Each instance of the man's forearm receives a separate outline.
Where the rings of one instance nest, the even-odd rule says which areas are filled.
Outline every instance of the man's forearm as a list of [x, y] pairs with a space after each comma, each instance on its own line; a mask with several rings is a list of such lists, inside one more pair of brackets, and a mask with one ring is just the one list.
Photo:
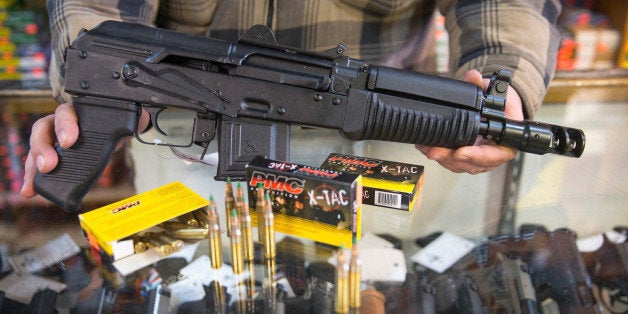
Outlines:
[[560, 36], [555, 26], [556, 20], [561, 9], [560, 1], [514, 1], [442, 1], [440, 8], [446, 18], [446, 25], [450, 39], [450, 66], [455, 78], [461, 78], [468, 69], [478, 69], [484, 76], [488, 76], [497, 69], [506, 68], [512, 72], [512, 85], [517, 91], [522, 99], [526, 118], [531, 118], [541, 104], [550, 81], [554, 74], [556, 54], [560, 41]]

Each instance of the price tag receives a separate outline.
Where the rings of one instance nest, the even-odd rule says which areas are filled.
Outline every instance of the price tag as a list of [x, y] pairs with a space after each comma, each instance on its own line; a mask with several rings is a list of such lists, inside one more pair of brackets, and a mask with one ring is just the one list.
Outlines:
[[618, 244], [626, 242], [626, 237], [625, 235], [614, 230], [610, 230], [606, 232], [605, 231], [605, 235], [608, 239], [610, 241]]
[[26, 273], [19, 273], [13, 272], [0, 281], [0, 291], [4, 291], [9, 298], [26, 304], [30, 303], [32, 298], [39, 290], [50, 289], [58, 293], [66, 288], [65, 284], [38, 276]]
[[21, 273], [31, 273], [39, 271], [51, 266], [77, 254], [80, 252], [80, 248], [68, 234], [63, 234], [44, 245], [32, 250], [13, 256], [9, 257], [9, 261], [15, 271]]
[[411, 260], [418, 263], [423, 266], [440, 273], [445, 271], [472, 250], [476, 246], [473, 242], [447, 232], [443, 232], [439, 237], [411, 257]]
[[390, 249], [395, 248], [393, 244], [385, 239], [374, 234], [370, 232], [365, 232], [362, 236], [358, 244], [360, 249], [373, 248], [385, 248]]
[[170, 290], [170, 307], [173, 309], [177, 309], [183, 303], [201, 300], [205, 297], [205, 291], [203, 287], [203, 284], [194, 278], [187, 277], [167, 286]]
[[216, 273], [217, 271], [212, 268], [210, 258], [206, 255], [202, 255], [181, 269], [180, 268], [179, 273], [187, 277], [195, 278], [203, 284], [208, 286], [213, 280], [219, 279], [219, 277]]
[[599, 233], [601, 234], [597, 234], [590, 236], [581, 238], [576, 240], [576, 244], [579, 251], [582, 252], [594, 252], [598, 250], [603, 244], [604, 242], [604, 238], [603, 234]]

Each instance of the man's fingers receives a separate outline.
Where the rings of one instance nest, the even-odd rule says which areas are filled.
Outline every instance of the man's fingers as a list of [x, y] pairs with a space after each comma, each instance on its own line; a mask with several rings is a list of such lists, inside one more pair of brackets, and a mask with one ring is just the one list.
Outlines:
[[484, 166], [471, 163], [467, 162], [462, 162], [454, 160], [449, 159], [438, 163], [443, 167], [455, 173], [468, 173], [474, 175], [493, 170], [496, 167], [490, 166]]
[[138, 123], [138, 128], [137, 132], [138, 134], [142, 133], [147, 130], [150, 124], [150, 114], [143, 108], [142, 108]]
[[471, 146], [463, 147], [455, 151], [453, 155], [454, 160], [467, 162], [484, 167], [496, 167], [514, 158], [516, 153], [516, 150], [504, 146], [492, 145], [481, 145], [477, 146]]
[[58, 161], [58, 156], [54, 148], [55, 142], [54, 131], [54, 115], [49, 115], [36, 121], [32, 126], [29, 144], [30, 148], [25, 162], [24, 181], [21, 193], [23, 197], [29, 198], [36, 195], [33, 184], [36, 174], [40, 172], [45, 173], [49, 172], [55, 168]]
[[480, 72], [474, 69], [473, 69], [466, 72], [465, 73], [463, 79], [464, 81], [472, 83], [484, 89], [488, 86], [488, 80], [484, 80]]
[[[437, 161], [440, 165], [453, 172], [459, 173], [464, 172], [472, 174], [476, 174], [492, 170], [498, 166], [513, 159], [518, 151], [511, 148], [497, 145], [493, 142], [479, 137], [473, 145], [462, 147], [454, 150], [450, 149], [420, 145], [415, 145], [427, 158]], [[523, 120], [523, 113], [521, 100], [515, 89], [509, 86], [507, 95], [505, 116], [511, 119], [519, 120]], [[473, 69], [465, 72], [463, 80], [476, 85], [484, 89], [488, 87], [490, 80], [483, 78], [479, 71]]]
[[78, 137], [78, 120], [74, 109], [71, 103], [60, 104], [56, 109], [55, 113], [42, 118], [36, 121], [31, 128], [31, 133], [29, 143], [30, 148], [25, 162], [24, 183], [21, 192], [22, 196], [28, 198], [32, 197], [36, 195], [33, 184], [35, 176], [39, 173], [47, 173], [53, 170], [57, 166], [58, 160], [58, 156], [54, 146], [58, 143], [62, 148], [67, 148], [73, 145], [76, 141]]
[[35, 197], [36, 193], [33, 186], [34, 178], [37, 172], [37, 168], [33, 159], [33, 155], [29, 153], [27, 156], [25, 163], [25, 168], [23, 186], [20, 193], [23, 197], [28, 198]]
[[431, 147], [426, 151], [425, 156], [428, 158], [432, 160], [439, 161], [444, 161], [451, 158], [454, 151], [453, 149], [444, 148], [440, 147]]
[[454, 150], [445, 148], [416, 145], [416, 148], [422, 152], [426, 157], [437, 162], [442, 166], [451, 171], [457, 173], [465, 173], [476, 174], [492, 170], [498, 166], [514, 158], [516, 150], [507, 147], [494, 145], [485, 145], [467, 146]]
[[49, 115], [35, 122], [32, 128], [32, 131], [30, 139], [30, 145], [29, 156], [32, 160], [31, 162], [35, 165], [35, 169], [41, 172], [48, 172], [54, 169], [58, 159], [56, 151], [54, 150], [55, 140], [53, 136], [54, 120], [54, 115]]
[[71, 103], [65, 103], [58, 106], [55, 112], [54, 129], [59, 145], [64, 148], [67, 148], [73, 145], [76, 141], [78, 137], [79, 132], [77, 115]]

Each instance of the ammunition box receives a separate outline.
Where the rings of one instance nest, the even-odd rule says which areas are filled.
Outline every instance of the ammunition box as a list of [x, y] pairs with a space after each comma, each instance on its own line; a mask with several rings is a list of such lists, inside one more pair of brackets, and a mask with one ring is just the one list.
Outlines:
[[[166, 254], [149, 249], [144, 252], [135, 252], [135, 245], [138, 238], [149, 230], [165, 232], [162, 224], [191, 212], [208, 206], [208, 201], [179, 182], [174, 182], [160, 187], [96, 209], [79, 215], [79, 222], [89, 244], [92, 255], [103, 264], [112, 264], [124, 276], [142, 267], [140, 263], [124, 262], [129, 259], [141, 254], [145, 263], [156, 262]], [[126, 265], [123, 270], [121, 265]]]
[[368, 158], [344, 154], [332, 153], [326, 159], [321, 166], [321, 168], [333, 171], [358, 174], [362, 175], [363, 190], [362, 197], [362, 203], [364, 204], [396, 209], [406, 211], [412, 211], [420, 193], [424, 179], [424, 166], [398, 162]]
[[270, 195], [274, 217], [274, 225], [275, 231], [324, 243], [329, 245], [351, 247], [353, 234], [360, 239], [361, 229], [360, 217], [361, 213], [361, 176], [357, 174], [339, 172], [282, 161], [272, 160], [256, 156], [247, 166], [247, 181], [252, 224], [258, 226], [258, 217], [255, 205], [257, 184], [261, 183]]

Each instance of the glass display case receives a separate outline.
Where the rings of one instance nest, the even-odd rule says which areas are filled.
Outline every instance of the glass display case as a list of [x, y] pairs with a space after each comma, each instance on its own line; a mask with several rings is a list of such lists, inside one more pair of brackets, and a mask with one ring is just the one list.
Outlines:
[[[626, 268], [626, 228], [628, 221], [626, 191], [628, 175], [624, 155], [628, 148], [622, 138], [628, 116], [626, 75], [610, 78], [562, 77], [558, 75], [544, 105], [534, 118], [541, 121], [583, 128], [587, 140], [584, 154], [579, 158], [544, 155], [519, 154], [515, 160], [490, 172], [476, 175], [453, 173], [426, 159], [411, 145], [370, 141], [350, 142], [329, 131], [313, 129], [295, 129], [291, 141], [293, 162], [317, 166], [332, 152], [423, 165], [425, 170], [421, 201], [409, 212], [364, 204], [361, 217], [364, 242], [362, 261], [363, 278], [371, 278], [362, 282], [363, 303], [373, 302], [390, 313], [426, 306], [441, 312], [476, 306], [475, 312], [500, 312], [507, 300], [494, 297], [500, 293], [523, 293], [525, 286], [495, 292], [487, 280], [511, 280], [508, 266], [529, 271], [517, 274], [532, 286], [534, 299], [525, 299], [544, 311], [596, 313], [613, 313], [625, 308]], [[207, 240], [201, 241], [192, 255], [167, 258], [132, 277], [121, 288], [111, 284], [111, 275], [105, 275], [86, 254], [87, 242], [77, 217], [52, 206], [43, 199], [22, 200], [14, 193], [3, 197], [3, 219], [1, 233], [5, 286], [11, 272], [10, 260], [20, 253], [28, 253], [64, 237], [80, 247], [80, 253], [62, 258], [34, 275], [65, 284], [64, 289], [37, 297], [45, 302], [54, 294], [58, 308], [91, 311], [101, 306], [104, 312], [144, 311], [148, 305], [162, 309], [164, 304], [154, 303], [158, 295], [164, 300], [173, 298], [163, 290], [146, 288], [153, 270], [162, 271], [161, 280], [175, 282], [183, 276], [176, 271], [210, 253]], [[333, 306], [334, 264], [338, 248], [288, 235], [277, 234], [276, 285], [293, 291], [282, 291], [275, 304], [292, 312], [317, 305], [322, 300]], [[138, 193], [127, 180], [122, 186], [92, 191], [86, 200], [95, 207]], [[47, 99], [46, 94], [3, 96], [4, 110], [28, 111], [29, 105]], [[180, 302], [181, 310], [212, 308], [212, 285], [196, 291], [202, 300]], [[264, 306], [264, 286], [268, 268], [261, 259], [256, 266], [257, 290], [254, 304], [260, 311]], [[155, 158], [145, 161], [147, 167], [165, 167], [182, 161], [169, 159], [151, 150]], [[230, 265], [228, 238], [223, 234], [224, 264]], [[445, 259], [447, 268], [439, 268], [425, 259], [428, 252], [431, 260]], [[209, 188], [208, 192], [221, 200], [225, 192]], [[454, 286], [458, 290], [456, 299], [450, 295]], [[26, 282], [48, 285], [29, 278]], [[5, 296], [5, 302], [14, 302]]]
[[[364, 204], [360, 209], [361, 238], [344, 248], [289, 234], [275, 233], [275, 258], [269, 258], [254, 226], [254, 259], [245, 263], [243, 273], [235, 274], [232, 242], [226, 231], [230, 217], [225, 213], [226, 183], [213, 181], [215, 167], [186, 160], [168, 149], [131, 141], [116, 151], [101, 181], [86, 196], [82, 214], [174, 181], [181, 181], [205, 198], [217, 200], [221, 238], [210, 242], [209, 227], [176, 227], [191, 234], [182, 250], [172, 254], [150, 249], [153, 260], [126, 273], [93, 248], [100, 247], [81, 224], [79, 214], [62, 210], [43, 198], [23, 199], [19, 194], [24, 169], [19, 167], [28, 149], [29, 129], [37, 118], [54, 112], [55, 104], [50, 91], [44, 88], [0, 88], [0, 172], [3, 176], [0, 187], [0, 312], [7, 313], [214, 313], [330, 313], [334, 312], [373, 313], [627, 313], [628, 305], [628, 168], [625, 163], [628, 145], [624, 138], [628, 117], [628, 70], [613, 67], [601, 70], [558, 71], [534, 120], [582, 129], [586, 136], [586, 147], [581, 158], [518, 153], [515, 159], [492, 171], [475, 175], [451, 172], [423, 156], [413, 145], [374, 141], [353, 142], [340, 137], [336, 131], [293, 127], [289, 151], [293, 163], [319, 167], [331, 152], [423, 166], [424, 175], [418, 200], [410, 211]], [[625, 13], [612, 11], [618, 1], [603, 2], [613, 22], [625, 24]], [[129, 237], [126, 244], [163, 245]], [[355, 279], [355, 265], [360, 264], [360, 278]], [[216, 257], [217, 242], [222, 250], [222, 257]], [[212, 263], [218, 258], [223, 264], [217, 269]], [[115, 210], [122, 211], [132, 206], [127, 204]], [[250, 188], [246, 182], [232, 182]], [[209, 152], [218, 149], [213, 142]], [[253, 209], [256, 200], [248, 199]], [[197, 225], [204, 218], [195, 217]]]

